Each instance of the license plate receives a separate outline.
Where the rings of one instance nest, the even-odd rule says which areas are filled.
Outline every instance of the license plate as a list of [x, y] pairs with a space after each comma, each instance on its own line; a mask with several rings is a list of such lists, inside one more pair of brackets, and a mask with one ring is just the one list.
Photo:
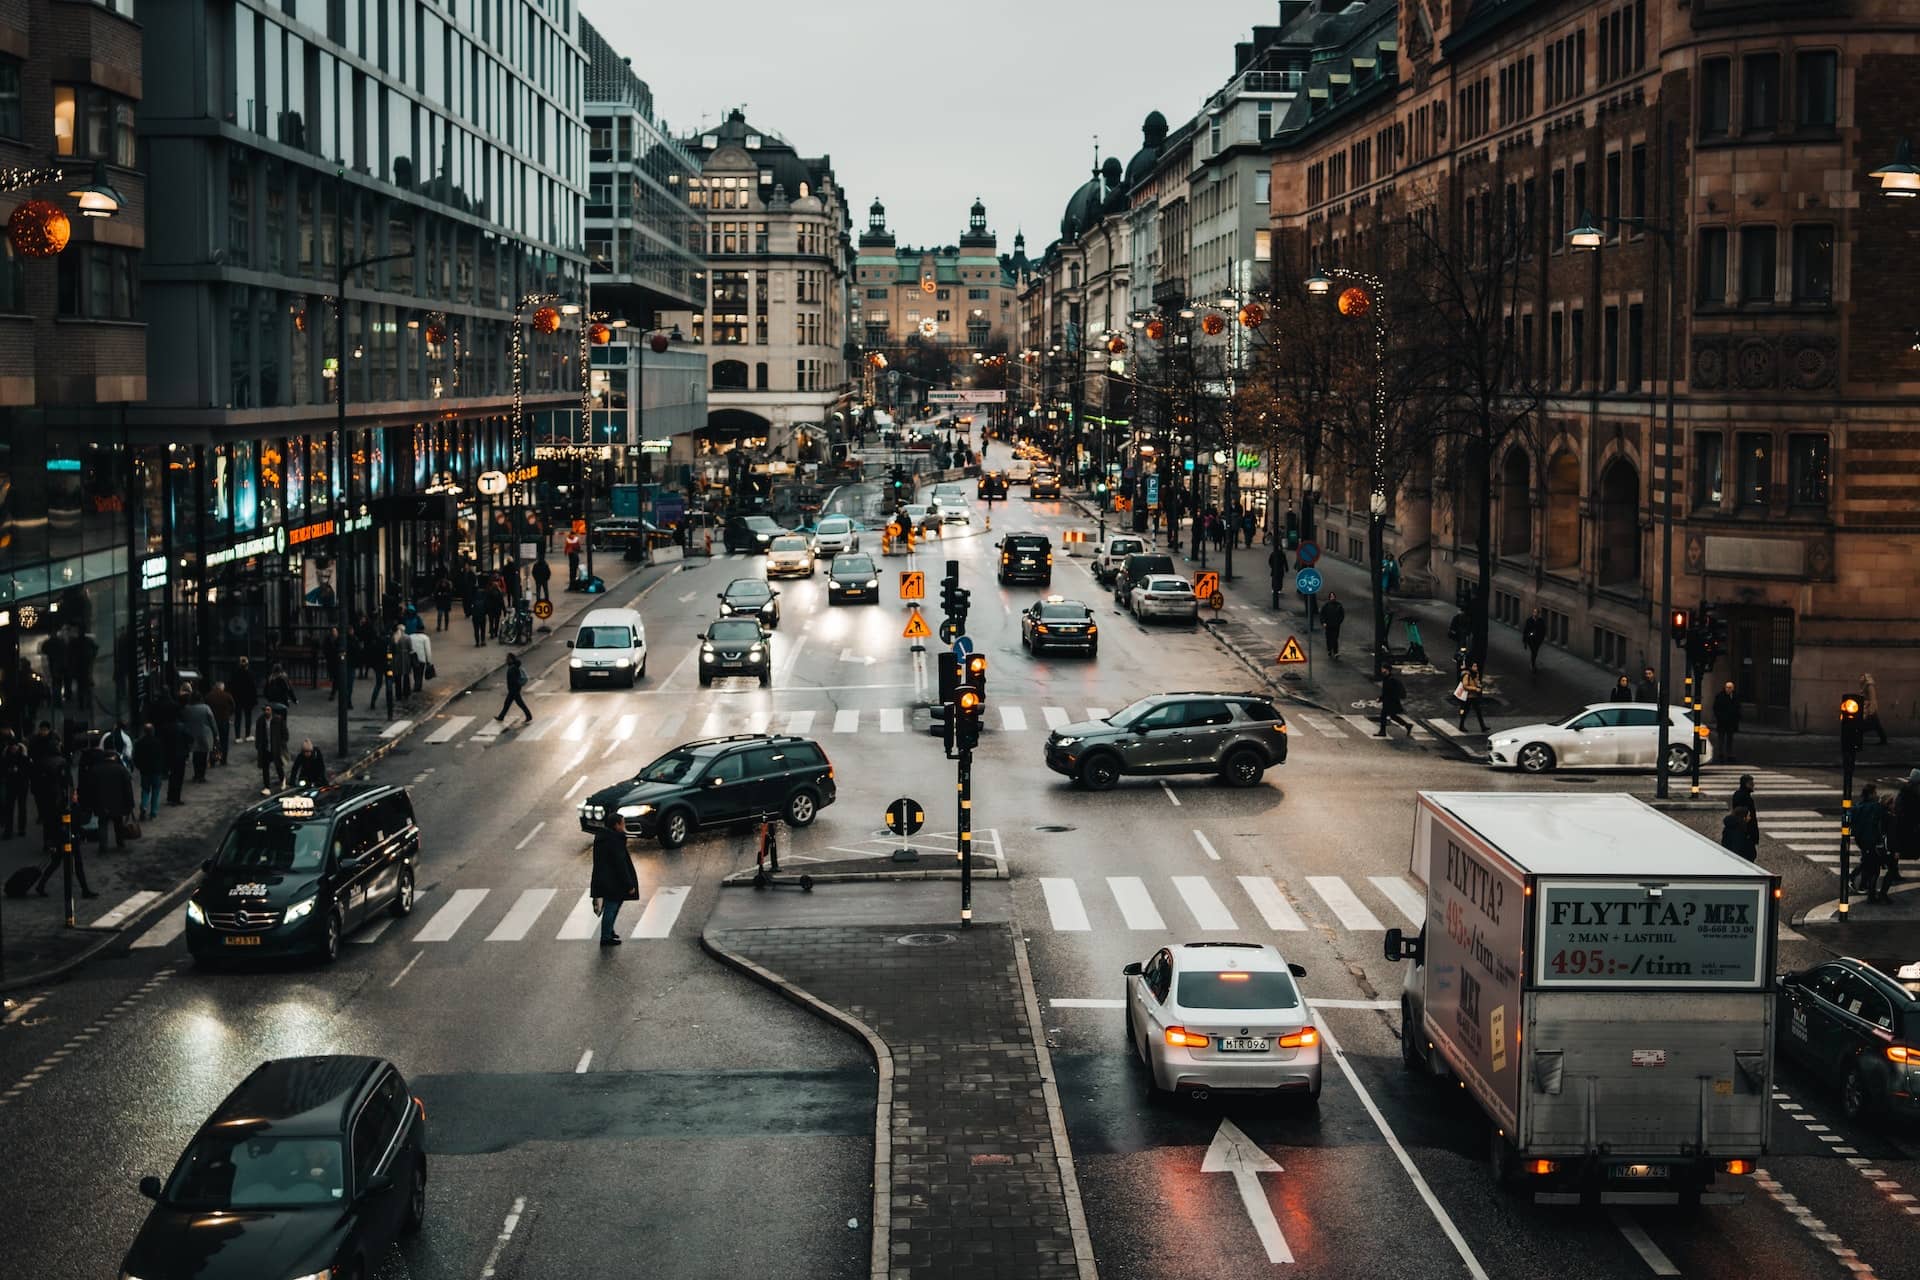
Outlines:
[[235, 935], [224, 938], [224, 944], [228, 946], [259, 946], [262, 940], [259, 935]]
[[1662, 1164], [1649, 1164], [1645, 1165], [1629, 1165], [1616, 1169], [1616, 1174], [1622, 1178], [1637, 1179], [1663, 1179], [1669, 1176], [1669, 1167]]
[[1221, 1037], [1217, 1042], [1219, 1050], [1223, 1052], [1257, 1052], [1268, 1051], [1272, 1045], [1267, 1037]]
[[1035, 562], [1032, 558], [1022, 558], [1020, 562], [1021, 567], [1026, 568], [1030, 568], [1034, 566]]

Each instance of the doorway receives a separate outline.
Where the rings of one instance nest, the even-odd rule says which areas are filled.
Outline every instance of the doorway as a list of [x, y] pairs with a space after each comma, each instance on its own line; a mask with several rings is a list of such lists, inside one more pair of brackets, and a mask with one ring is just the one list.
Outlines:
[[[1790, 724], [1792, 662], [1793, 658], [1793, 613], [1789, 610], [1750, 606], [1722, 606], [1728, 618], [1728, 671], [1735, 684], [1738, 696], [1764, 724], [1785, 726]], [[1708, 684], [1709, 691], [1718, 687], [1718, 679]]]

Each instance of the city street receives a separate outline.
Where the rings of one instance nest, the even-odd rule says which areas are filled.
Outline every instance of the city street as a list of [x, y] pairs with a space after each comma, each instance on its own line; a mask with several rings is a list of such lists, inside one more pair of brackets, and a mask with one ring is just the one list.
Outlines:
[[[907, 794], [928, 808], [927, 859], [952, 848], [951, 768], [924, 729], [925, 666], [910, 653], [888, 558], [882, 606], [825, 606], [823, 577], [783, 582], [771, 688], [744, 679], [698, 688], [693, 638], [728, 579], [761, 573], [758, 557], [718, 555], [660, 579], [638, 604], [649, 620], [650, 677], [635, 690], [566, 692], [561, 635], [530, 648], [532, 725], [500, 729], [492, 687], [457, 701], [375, 768], [376, 779], [412, 787], [426, 849], [415, 914], [356, 933], [336, 967], [212, 973], [193, 967], [178, 940], [119, 951], [28, 1002], [0, 1032], [0, 1100], [16, 1149], [39, 1151], [35, 1177], [16, 1188], [18, 1250], [48, 1278], [110, 1274], [146, 1206], [133, 1182], [165, 1167], [210, 1108], [257, 1059], [294, 1053], [357, 1052], [391, 1057], [427, 1106], [433, 1163], [427, 1228], [382, 1274], [428, 1277], [626, 1274], [603, 1259], [645, 1257], [659, 1274], [858, 1275], [867, 1264], [875, 1073], [860, 1043], [703, 956], [698, 938], [729, 872], [752, 861], [750, 832], [708, 832], [674, 853], [635, 842], [643, 896], [620, 950], [593, 947], [577, 800], [683, 739], [732, 732], [788, 731], [817, 738], [833, 761], [840, 799], [783, 849], [789, 866], [885, 855], [884, 805]], [[996, 535], [1087, 527], [1072, 505], [1013, 497], [983, 528], [933, 544], [914, 561], [932, 577], [950, 555], [974, 594], [970, 631], [989, 660], [987, 727], [975, 774], [978, 854], [1007, 869], [1013, 916], [1026, 941], [1095, 1257], [1110, 1278], [1259, 1270], [1275, 1258], [1242, 1199], [1251, 1177], [1297, 1275], [1566, 1276], [1916, 1274], [1909, 1245], [1920, 1170], [1909, 1134], [1840, 1120], [1836, 1099], [1781, 1069], [1772, 1150], [1739, 1203], [1607, 1211], [1521, 1204], [1490, 1187], [1484, 1121], [1459, 1092], [1406, 1076], [1398, 1060], [1398, 969], [1379, 954], [1383, 929], [1416, 921], [1406, 850], [1415, 788], [1645, 788], [1646, 778], [1492, 778], [1439, 737], [1380, 742], [1312, 711], [1295, 715], [1288, 763], [1247, 791], [1202, 778], [1127, 780], [1106, 794], [1074, 789], [1039, 762], [1048, 725], [1103, 715], [1152, 690], [1246, 688], [1251, 676], [1200, 627], [1144, 626], [1118, 614], [1079, 559], [1057, 552], [1053, 591], [1094, 604], [1104, 642], [1098, 659], [1023, 654], [1016, 614], [1037, 592], [993, 584]], [[1169, 940], [1270, 940], [1305, 970], [1330, 1055], [1321, 1101], [1151, 1103], [1121, 1032], [1121, 969]], [[1769, 841], [1792, 913], [1831, 895], [1832, 871]], [[831, 909], [856, 888], [823, 882], [811, 895], [754, 896], [756, 916]], [[1207, 1171], [1209, 1147], [1248, 1140], [1268, 1159]], [[1814, 960], [1819, 946], [1784, 930], [1781, 966]], [[857, 887], [883, 918], [885, 886]]]

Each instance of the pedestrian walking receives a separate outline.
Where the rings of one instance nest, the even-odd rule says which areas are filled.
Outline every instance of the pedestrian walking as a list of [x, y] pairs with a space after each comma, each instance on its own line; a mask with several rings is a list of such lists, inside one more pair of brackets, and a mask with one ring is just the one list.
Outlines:
[[48, 859], [35, 886], [38, 896], [47, 896], [46, 885], [53, 874], [69, 858], [82, 897], [93, 898], [99, 895], [89, 888], [72, 808], [74, 801], [74, 778], [67, 757], [57, 752], [40, 757], [36, 782], [36, 799], [41, 811], [43, 847]]
[[303, 786], [324, 787], [328, 785], [329, 779], [323, 755], [310, 738], [304, 738], [301, 749], [294, 757], [288, 780], [290, 786]]
[[1333, 591], [1329, 590], [1319, 608], [1320, 617], [1323, 627], [1327, 652], [1330, 658], [1337, 658], [1339, 653], [1339, 634], [1345, 618], [1345, 608]]
[[17, 835], [25, 835], [28, 827], [28, 800], [31, 788], [31, 764], [25, 743], [6, 730], [4, 743], [0, 745], [0, 838], [11, 839]]
[[473, 630], [475, 647], [481, 647], [485, 645], [487, 638], [487, 595], [483, 585], [477, 578], [470, 586], [466, 603], [467, 614]]
[[261, 770], [262, 794], [271, 794], [271, 787], [284, 786], [286, 781], [286, 753], [288, 730], [284, 710], [273, 704], [266, 704], [261, 709], [254, 732], [257, 759]]
[[1653, 667], [1643, 667], [1642, 677], [1635, 687], [1634, 694], [1634, 701], [1659, 705], [1662, 701], [1659, 684]]
[[497, 574], [489, 583], [486, 593], [486, 611], [487, 639], [498, 639], [501, 623], [504, 619], [507, 606], [506, 588]]
[[622, 940], [617, 931], [616, 920], [621, 904], [639, 898], [638, 878], [628, 846], [624, 817], [616, 812], [608, 820], [608, 828], [595, 833], [592, 848], [592, 870], [589, 893], [596, 904], [601, 921], [600, 945], [605, 946], [621, 945]]
[[243, 737], [250, 734], [254, 720], [254, 713], [258, 700], [257, 686], [247, 657], [242, 656], [238, 660], [229, 684], [235, 706], [234, 737]]
[[1604, 701], [1625, 703], [1636, 701], [1634, 690], [1629, 678], [1625, 673], [1621, 673]]
[[103, 752], [100, 758], [88, 766], [86, 780], [89, 793], [88, 808], [98, 820], [98, 838], [102, 852], [107, 848], [110, 839], [123, 848], [129, 835], [127, 824], [134, 814], [136, 805], [132, 775], [118, 753], [109, 750]]
[[526, 718], [521, 724], [531, 723], [533, 719], [531, 712], [524, 700], [523, 693], [526, 680], [524, 667], [517, 653], [509, 652], [506, 671], [506, 695], [500, 712], [495, 718], [496, 722], [502, 722], [510, 709], [517, 706]]
[[[581, 556], [580, 547], [580, 539], [578, 535], [569, 534], [564, 545], [568, 564], [568, 577], [566, 590], [575, 590], [580, 579]], [[539, 571], [537, 567], [535, 573], [538, 578]], [[548, 570], [549, 577], [552, 571]]]
[[389, 683], [395, 686], [395, 696], [404, 699], [414, 692], [411, 636], [402, 623], [396, 625], [390, 637], [390, 642], [396, 654], [396, 661], [389, 678]]
[[1862, 735], [1869, 729], [1877, 734], [1879, 745], [1887, 745], [1888, 737], [1881, 722], [1877, 689], [1874, 678], [1869, 672], [1861, 676], [1861, 693]]
[[213, 712], [204, 699], [193, 697], [184, 686], [181, 694], [186, 704], [182, 710], [182, 722], [188, 735], [194, 782], [206, 783], [208, 765], [217, 744], [218, 736]]
[[334, 701], [341, 694], [345, 669], [345, 658], [341, 634], [337, 625], [329, 628], [323, 640], [325, 670], [329, 684], [329, 701]]
[[[410, 658], [410, 647], [397, 627], [395, 633], [386, 637], [382, 647], [382, 659], [376, 678], [374, 703], [384, 690], [387, 717], [390, 721], [394, 715], [394, 701], [396, 696], [404, 696], [403, 665]], [[374, 704], [370, 703], [369, 710], [374, 709]]]
[[290, 680], [282, 665], [276, 662], [270, 668], [268, 677], [263, 687], [263, 697], [267, 703], [288, 707], [297, 704], [298, 699]]
[[1537, 673], [1540, 650], [1546, 639], [1546, 626], [1543, 609], [1535, 608], [1531, 612], [1523, 625], [1521, 638], [1529, 654], [1531, 672]]
[[449, 628], [451, 612], [455, 593], [454, 585], [450, 577], [443, 573], [435, 581], [433, 592], [433, 602], [436, 613], [436, 631], [444, 631]]
[[1477, 718], [1481, 733], [1489, 732], [1481, 705], [1483, 694], [1482, 674], [1480, 664], [1470, 662], [1463, 672], [1454, 694], [1462, 703], [1459, 724], [1460, 730], [1465, 731], [1469, 712]]
[[[182, 796], [188, 764], [193, 748], [193, 735], [184, 718], [184, 708], [176, 704], [173, 715], [161, 725], [162, 740], [167, 752], [167, 802], [169, 806], [181, 806], [184, 802]], [[187, 687], [181, 686], [181, 702], [187, 696]]]
[[1724, 847], [1751, 861], [1757, 860], [1758, 838], [1754, 812], [1750, 807], [1735, 800], [1730, 800], [1729, 810], [1723, 818], [1720, 843]]
[[131, 759], [140, 781], [140, 797], [138, 812], [141, 820], [154, 820], [158, 815], [163, 787], [167, 772], [167, 756], [165, 748], [153, 724], [147, 722], [135, 742]]
[[[233, 722], [236, 712], [236, 704], [232, 696], [226, 689], [224, 681], [216, 681], [206, 696], [207, 705], [214, 715], [217, 733], [216, 751], [218, 763], [224, 766], [228, 761]], [[122, 753], [123, 759], [132, 760], [131, 740]]]
[[1891, 868], [1888, 878], [1889, 884], [1900, 879], [1899, 864], [1901, 860], [1920, 857], [1920, 768], [1912, 770], [1893, 796], [1887, 819], [1888, 843]]
[[1888, 814], [1880, 799], [1877, 786], [1870, 783], [1864, 786], [1852, 812], [1851, 828], [1860, 852], [1857, 886], [1866, 892], [1868, 901], [1889, 902], [1893, 862], [1888, 845]]
[[1391, 665], [1381, 667], [1379, 730], [1374, 736], [1381, 738], [1387, 738], [1389, 722], [1404, 726], [1409, 738], [1413, 737], [1414, 723], [1403, 715], [1406, 692], [1404, 682]]
[[[535, 587], [536, 599], [540, 601], [550, 601], [550, 579], [553, 572], [543, 555], [532, 563], [531, 574]], [[577, 576], [577, 572], [570, 571], [570, 584]], [[578, 559], [577, 552], [570, 557], [576, 564]]]
[[1245, 546], [1250, 549], [1254, 544], [1254, 538], [1256, 530], [1256, 519], [1250, 506], [1243, 506], [1240, 518], [1240, 524]]
[[1715, 696], [1712, 708], [1715, 732], [1719, 735], [1719, 751], [1722, 763], [1738, 762], [1734, 752], [1735, 738], [1741, 727], [1741, 702], [1732, 680], [1725, 681], [1722, 690]]
[[431, 640], [425, 630], [408, 636], [409, 656], [410, 687], [417, 692], [423, 690], [425, 681], [434, 674]]
[[1271, 607], [1277, 611], [1281, 606], [1281, 599], [1287, 584], [1287, 576], [1290, 570], [1288, 558], [1284, 545], [1278, 539], [1268, 557], [1268, 565], [1270, 573]]
[[1758, 806], [1754, 788], [1754, 780], [1752, 774], [1741, 774], [1736, 789], [1730, 798], [1730, 803], [1743, 805], [1753, 813], [1753, 830], [1757, 842], [1759, 831], [1757, 818]]

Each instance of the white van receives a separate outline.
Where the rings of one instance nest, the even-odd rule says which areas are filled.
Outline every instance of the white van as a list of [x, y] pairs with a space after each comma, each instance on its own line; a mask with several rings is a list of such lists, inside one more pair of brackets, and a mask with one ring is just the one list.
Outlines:
[[646, 645], [643, 619], [637, 610], [622, 608], [604, 608], [590, 611], [583, 617], [575, 638], [567, 643], [572, 653], [569, 662], [569, 687], [576, 690], [589, 685], [618, 683], [631, 688], [637, 679], [646, 675]]

